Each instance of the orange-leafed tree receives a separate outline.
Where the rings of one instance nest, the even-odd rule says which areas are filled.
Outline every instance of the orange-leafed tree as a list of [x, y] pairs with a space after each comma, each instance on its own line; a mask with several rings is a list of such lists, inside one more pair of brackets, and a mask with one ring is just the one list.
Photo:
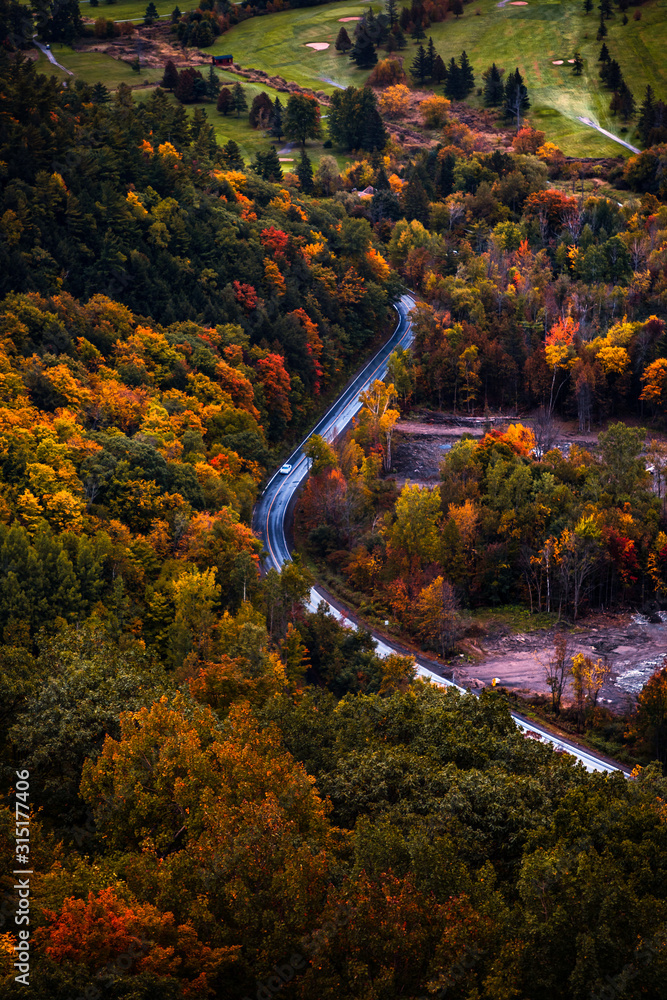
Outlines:
[[291, 379], [285, 368], [283, 356], [274, 353], [269, 353], [264, 357], [259, 359], [256, 363], [257, 374], [264, 391], [264, 399], [268, 413], [271, 433], [273, 437], [277, 437], [291, 419], [292, 413], [289, 397], [291, 389]]

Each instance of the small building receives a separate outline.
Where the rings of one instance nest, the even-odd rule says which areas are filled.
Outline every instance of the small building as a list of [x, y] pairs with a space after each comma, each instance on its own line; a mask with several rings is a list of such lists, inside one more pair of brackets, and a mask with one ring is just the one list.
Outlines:
[[212, 55], [212, 64], [215, 66], [229, 66], [233, 64], [233, 57], [230, 53], [229, 55]]

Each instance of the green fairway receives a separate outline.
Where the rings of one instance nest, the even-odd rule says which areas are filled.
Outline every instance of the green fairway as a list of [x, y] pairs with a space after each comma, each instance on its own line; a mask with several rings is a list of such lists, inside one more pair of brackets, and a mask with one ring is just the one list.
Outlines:
[[[142, 21], [148, 4], [148, 0], [119, 0], [119, 2], [109, 3], [105, 0], [101, 0], [96, 8], [90, 5], [90, 0], [79, 0], [80, 9], [83, 17], [97, 18], [102, 16], [108, 20], [119, 21], [129, 20]], [[170, 20], [172, 12], [177, 5], [176, 0], [154, 0], [161, 21]], [[186, 3], [179, 6], [182, 11], [193, 9], [196, 5], [192, 3]]]
[[[597, 58], [601, 43], [597, 42], [597, 8], [586, 17], [580, 0], [528, 0], [525, 6], [497, 6], [496, 0], [480, 0], [465, 7], [463, 17], [432, 25], [428, 30], [445, 62], [465, 48], [474, 66], [479, 87], [483, 70], [493, 62], [507, 70], [519, 66], [529, 88], [532, 122], [569, 155], [593, 156], [627, 154], [625, 149], [577, 121], [579, 115], [590, 118], [618, 135], [623, 123], [608, 112], [610, 94], [599, 85]], [[211, 51], [232, 53], [239, 64], [282, 76], [304, 86], [331, 92], [336, 84], [360, 86], [368, 75], [333, 48], [341, 17], [361, 14], [365, 5], [349, 2], [252, 18], [230, 30], [216, 42]], [[638, 105], [649, 82], [660, 97], [667, 97], [667, 0], [650, 0], [640, 8], [641, 21], [633, 21], [633, 8], [628, 9], [629, 23], [624, 27], [618, 10], [608, 23], [607, 45], [612, 56], [618, 60]], [[584, 74], [576, 77], [567, 61], [578, 48], [585, 60]], [[320, 53], [306, 47], [307, 42], [330, 42], [330, 48]], [[415, 45], [411, 42], [403, 54], [408, 67], [414, 56]], [[633, 126], [622, 137], [633, 143]], [[470, 103], [481, 104], [479, 97], [473, 96]], [[561, 67], [552, 63], [563, 58]]]
[[[61, 65], [72, 71], [74, 77], [91, 84], [101, 81], [111, 90], [115, 90], [121, 82], [134, 87], [142, 83], [157, 83], [162, 79], [163, 71], [161, 67], [145, 67], [139, 75], [126, 63], [99, 52], [76, 51], [63, 44], [55, 43], [51, 47], [54, 56]], [[68, 75], [52, 64], [41, 53], [37, 65], [40, 71], [48, 75], [53, 75], [62, 80], [71, 79]]]

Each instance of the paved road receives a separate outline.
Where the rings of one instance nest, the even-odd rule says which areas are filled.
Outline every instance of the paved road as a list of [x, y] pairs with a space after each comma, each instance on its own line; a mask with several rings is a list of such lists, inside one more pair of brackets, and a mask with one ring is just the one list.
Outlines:
[[[397, 304], [398, 323], [392, 336], [369, 363], [348, 385], [325, 415], [286, 461], [293, 467], [288, 475], [277, 473], [271, 478], [254, 511], [253, 526], [265, 545], [268, 565], [278, 569], [292, 557], [285, 532], [291, 517], [291, 506], [298, 488], [308, 475], [308, 461], [304, 454], [303, 449], [310, 436], [317, 433], [329, 441], [334, 440], [348, 425], [361, 407], [358, 395], [376, 379], [385, 377], [389, 355], [399, 346], [408, 347], [414, 337], [408, 314], [415, 304], [414, 298], [406, 293]], [[589, 771], [611, 772], [618, 770], [617, 766], [572, 743], [555, 737], [542, 727], [512, 713], [518, 727], [535, 739], [552, 744], [556, 750], [569, 752]], [[320, 593], [317, 587], [312, 587], [308, 604], [310, 610], [316, 611], [320, 603], [324, 602], [332, 614], [346, 626], [356, 628], [355, 622], [339, 606], [335, 607]], [[432, 670], [424, 663], [416, 659], [417, 671], [419, 675], [441, 685], [452, 686], [465, 694], [465, 689]], [[378, 635], [374, 635], [378, 655], [385, 656], [400, 650]]]
[[590, 127], [614, 141], [622, 145], [635, 154], [638, 154], [642, 151], [612, 133], [601, 127], [587, 117], [578, 116], [578, 120], [584, 124]]
[[65, 72], [70, 75], [74, 75], [73, 72], [57, 62], [51, 50], [37, 40], [36, 36], [33, 36], [33, 40], [36, 47], [40, 49], [51, 63]]

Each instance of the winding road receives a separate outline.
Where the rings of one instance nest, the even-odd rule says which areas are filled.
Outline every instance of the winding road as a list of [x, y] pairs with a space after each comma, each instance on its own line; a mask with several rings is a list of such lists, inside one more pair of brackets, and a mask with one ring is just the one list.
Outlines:
[[578, 116], [579, 121], [597, 131], [601, 134], [622, 145], [635, 154], [639, 154], [641, 150], [634, 146], [612, 133], [598, 125], [590, 119], [582, 116]]
[[[277, 472], [269, 481], [255, 508], [252, 525], [263, 542], [267, 553], [265, 563], [279, 570], [291, 557], [286, 531], [291, 519], [297, 491], [308, 475], [309, 463], [303, 450], [311, 434], [318, 434], [331, 443], [347, 426], [361, 408], [359, 394], [375, 380], [385, 376], [390, 355], [397, 347], [408, 347], [413, 339], [412, 325], [408, 314], [416, 303], [412, 295], [406, 294], [397, 302], [398, 323], [391, 337], [364, 368], [351, 380], [333, 405], [287, 460], [292, 470], [286, 475]], [[611, 772], [621, 769], [625, 775], [630, 774], [613, 762], [604, 760], [581, 746], [556, 737], [547, 730], [515, 713], [511, 713], [517, 726], [532, 738], [552, 744], [555, 750], [572, 754], [588, 771]], [[332, 615], [347, 627], [356, 628], [354, 620], [332, 604], [316, 587], [312, 587], [308, 604], [309, 610], [315, 611], [323, 601]], [[465, 694], [465, 689], [432, 670], [417, 657], [415, 661], [418, 675], [442, 685], [455, 687]], [[394, 652], [405, 654], [403, 647], [373, 633], [379, 656], [387, 656]]]

